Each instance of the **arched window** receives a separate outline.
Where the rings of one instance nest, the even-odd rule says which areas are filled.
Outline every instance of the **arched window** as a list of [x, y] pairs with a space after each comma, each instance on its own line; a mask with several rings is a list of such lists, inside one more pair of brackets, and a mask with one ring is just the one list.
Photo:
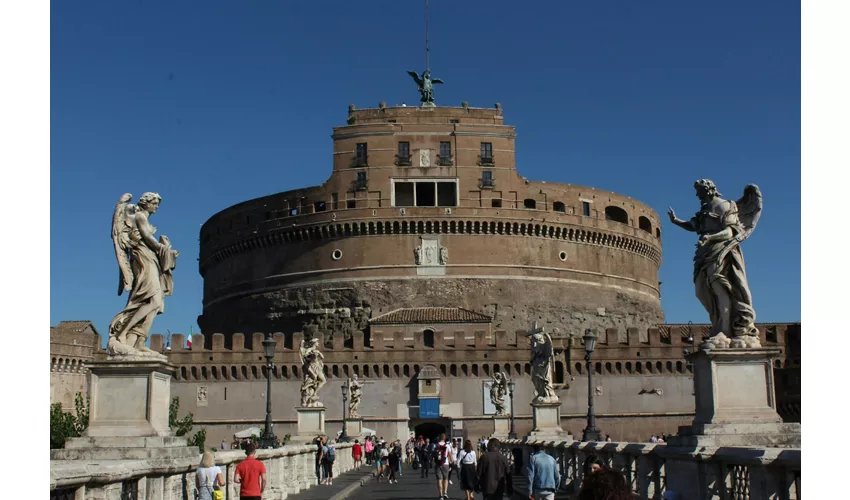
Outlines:
[[473, 364], [472, 367], [472, 376], [474, 377], [478, 377], [479, 375], [479, 368], [477, 364]]
[[246, 366], [242, 366], [241, 369], [242, 376], [241, 379], [244, 380], [248, 379], [248, 375], [247, 368]]
[[485, 363], [485, 364], [482, 365], [484, 374], [486, 377], [490, 377], [490, 365]]
[[191, 375], [192, 379], [197, 380], [198, 378], [198, 374], [197, 367], [193, 366], [191, 368]]
[[251, 373], [252, 379], [256, 379], [258, 378], [258, 374], [257, 367], [255, 366], [251, 366]]
[[370, 376], [370, 370], [368, 365], [364, 365], [363, 368], [363, 375], [367, 377]]
[[185, 380], [186, 378], [187, 380], [187, 372], [186, 367], [181, 367], [180, 372], [181, 374], [181, 378]]
[[622, 363], [618, 362], [616, 362], [615, 365], [616, 373], [621, 374], [623, 373]]
[[526, 363], [524, 366], [524, 371], [526, 375], [530, 375], [531, 370], [531, 366], [530, 363]]
[[582, 374], [582, 364], [580, 363], [576, 363], [575, 366], [575, 370], [578, 375]]
[[423, 342], [426, 348], [427, 347], [433, 348], [435, 341], [435, 332], [430, 329], [425, 329], [423, 332]]
[[556, 361], [555, 364], [554, 383], [560, 384], [564, 382], [564, 367], [562, 361]]
[[638, 220], [639, 228], [640, 229], [650, 234], [652, 234], [652, 225], [650, 221], [647, 217], [643, 216], [640, 216]]
[[400, 369], [399, 365], [395, 364], [397, 365], [393, 365], [393, 372], [395, 377], [399, 377], [400, 375]]
[[525, 199], [524, 202], [524, 208], [527, 209], [536, 209], [536, 201], [533, 199]]
[[410, 377], [410, 366], [406, 364], [404, 365], [403, 366], [403, 373], [404, 377]]
[[337, 365], [333, 365], [332, 368], [332, 373], [334, 378], [338, 378], [339, 376], [339, 369]]
[[287, 379], [289, 378], [288, 372], [288, 368], [286, 365], [282, 365], [281, 368], [281, 377]]
[[662, 373], [663, 371], [663, 366], [662, 362], [658, 361], [657, 363], [656, 361], [656, 373]]
[[522, 375], [522, 366], [518, 363], [517, 362], [514, 366], [514, 371], [515, 375], [520, 376]]
[[605, 219], [607, 220], [628, 224], [628, 216], [627, 212], [623, 209], [619, 207], [615, 206], [607, 206], [605, 209]]
[[212, 377], [213, 379], [218, 380], [218, 371], [217, 367], [213, 366], [211, 369]]
[[673, 365], [671, 361], [668, 361], [666, 364], [666, 368], [667, 372], [672, 373], [673, 371]]
[[450, 367], [450, 375], [454, 377], [457, 377], [457, 365], [455, 364], [451, 364]]
[[596, 362], [594, 367], [595, 371], [596, 374], [602, 373], [602, 366], [601, 362]]
[[461, 372], [464, 377], [468, 377], [469, 376], [468, 365], [464, 364], [462, 364], [461, 367]]
[[613, 373], [612, 368], [612, 366], [610, 362], [606, 362], [605, 367], [605, 369], [606, 373], [610, 374]]
[[643, 372], [643, 364], [640, 362], [636, 362], [635, 364], [635, 368], [637, 373], [642, 374]]
[[383, 364], [383, 376], [387, 378], [389, 378], [390, 374], [389, 365], [385, 364], [384, 366]]
[[633, 373], [632, 366], [631, 362], [626, 362], [625, 364], [625, 368], [626, 372], [630, 374]]
[[294, 378], [298, 378], [299, 376], [299, 370], [297, 366], [293, 364], [292, 369], [292, 375]]
[[661, 238], [661, 230], [660, 228], [656, 228], [655, 232], [656, 236], [656, 238]]
[[557, 201], [553, 203], [553, 210], [556, 212], [565, 213], [565, 205], [563, 202]]

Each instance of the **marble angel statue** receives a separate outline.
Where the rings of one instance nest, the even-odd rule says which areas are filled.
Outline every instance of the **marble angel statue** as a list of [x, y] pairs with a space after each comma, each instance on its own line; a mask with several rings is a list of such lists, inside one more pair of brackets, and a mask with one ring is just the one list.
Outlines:
[[318, 399], [318, 392], [322, 386], [326, 383], [326, 378], [323, 371], [324, 365], [324, 357], [319, 348], [319, 338], [315, 336], [309, 339], [301, 340], [300, 351], [302, 366], [303, 380], [301, 390], [301, 407], [315, 407], [322, 406]]
[[531, 375], [535, 390], [535, 397], [531, 403], [555, 403], [560, 401], [555, 391], [552, 382], [551, 371], [553, 362], [554, 352], [553, 344], [551, 336], [547, 333], [543, 327], [538, 327], [536, 320], [531, 329], [527, 335], [531, 337]]
[[129, 294], [127, 305], [114, 317], [109, 326], [109, 338], [107, 346], [109, 355], [150, 356], [162, 356], [144, 346], [155, 317], [164, 312], [164, 297], [173, 294], [173, 272], [179, 252], [173, 249], [166, 235], [155, 238], [156, 228], [150, 224], [149, 219], [159, 208], [161, 197], [156, 193], [149, 192], [142, 194], [137, 205], [129, 203], [132, 198], [130, 192], [122, 195], [115, 207], [112, 223], [112, 238], [119, 267], [119, 278], [118, 295], [126, 290]]
[[502, 416], [508, 414], [507, 410], [507, 406], [505, 402], [505, 397], [507, 390], [507, 380], [504, 374], [500, 372], [496, 372], [490, 387], [490, 399], [496, 410], [496, 415]]
[[702, 179], [695, 182], [694, 187], [701, 203], [700, 210], [689, 221], [679, 220], [671, 207], [668, 212], [671, 222], [687, 231], [696, 232], [699, 236], [694, 259], [694, 279], [696, 296], [708, 312], [712, 326], [711, 337], [703, 346], [710, 348], [748, 348], [761, 346], [755, 324], [755, 313], [751, 294], [747, 280], [743, 255], [740, 245], [753, 233], [762, 212], [762, 195], [757, 185], [750, 184], [745, 187], [743, 196], [737, 202], [723, 199], [712, 180]]
[[362, 383], [357, 379], [357, 375], [353, 375], [347, 382], [350, 394], [349, 409], [348, 407], [349, 414], [349, 418], [356, 419], [360, 417], [359, 412], [359, 406], [362, 396]]

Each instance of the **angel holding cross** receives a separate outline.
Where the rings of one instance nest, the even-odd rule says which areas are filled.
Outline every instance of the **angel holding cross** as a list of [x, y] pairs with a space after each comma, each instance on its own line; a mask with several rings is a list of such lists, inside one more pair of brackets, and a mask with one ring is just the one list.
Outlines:
[[559, 399], [553, 388], [551, 371], [554, 354], [552, 339], [550, 335], [545, 332], [545, 327], [539, 327], [535, 320], [526, 336], [531, 337], [531, 373], [536, 395], [531, 403], [557, 403]]

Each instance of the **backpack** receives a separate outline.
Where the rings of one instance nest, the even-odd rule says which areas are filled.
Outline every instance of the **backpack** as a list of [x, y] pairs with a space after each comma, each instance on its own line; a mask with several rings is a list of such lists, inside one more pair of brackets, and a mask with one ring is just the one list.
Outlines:
[[335, 460], [335, 447], [331, 446], [330, 446], [327, 451], [326, 458], [328, 462], [334, 462]]
[[445, 443], [437, 446], [434, 451], [434, 459], [438, 466], [440, 466], [444, 464], [446, 460], [447, 456], [447, 446]]

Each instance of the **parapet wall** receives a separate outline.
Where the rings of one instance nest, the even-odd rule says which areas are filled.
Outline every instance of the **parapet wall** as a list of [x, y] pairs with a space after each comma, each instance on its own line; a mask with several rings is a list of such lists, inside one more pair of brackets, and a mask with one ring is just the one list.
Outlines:
[[[529, 346], [525, 331], [456, 330], [447, 324], [442, 330], [436, 329], [432, 338], [419, 331], [405, 333], [405, 327], [383, 327], [369, 334], [357, 330], [348, 341], [337, 335], [323, 347], [328, 378], [346, 377], [353, 373], [375, 378], [413, 377], [425, 364], [434, 364], [446, 376], [489, 376], [499, 370], [515, 377], [530, 374]], [[643, 330], [631, 328], [625, 330], [609, 329], [599, 333], [599, 340], [593, 356], [594, 372], [602, 374], [631, 375], [690, 373], [690, 368], [683, 358], [684, 351], [695, 348], [708, 335], [709, 325], [684, 325], [678, 324]], [[151, 349], [168, 354], [169, 361], [179, 366], [176, 378], [189, 380], [243, 380], [264, 379], [266, 371], [262, 345], [264, 334], [259, 332], [249, 335], [233, 334], [233, 347], [226, 347], [224, 334], [214, 334], [209, 348], [204, 347], [204, 334], [193, 335], [191, 349], [185, 349], [186, 337], [180, 334], [171, 335], [171, 349], [165, 349], [165, 338], [160, 335], [151, 335]], [[800, 364], [799, 352], [787, 346], [799, 341], [800, 324], [758, 324], [762, 344], [784, 346], [782, 356], [776, 360], [776, 368], [794, 367]], [[583, 340], [579, 337], [556, 334], [552, 335], [556, 353], [555, 379], [563, 381], [566, 374], [582, 375], [585, 371]], [[299, 378], [300, 366], [299, 345], [305, 334], [301, 332], [288, 334], [274, 333], [277, 344], [273, 379]]]

